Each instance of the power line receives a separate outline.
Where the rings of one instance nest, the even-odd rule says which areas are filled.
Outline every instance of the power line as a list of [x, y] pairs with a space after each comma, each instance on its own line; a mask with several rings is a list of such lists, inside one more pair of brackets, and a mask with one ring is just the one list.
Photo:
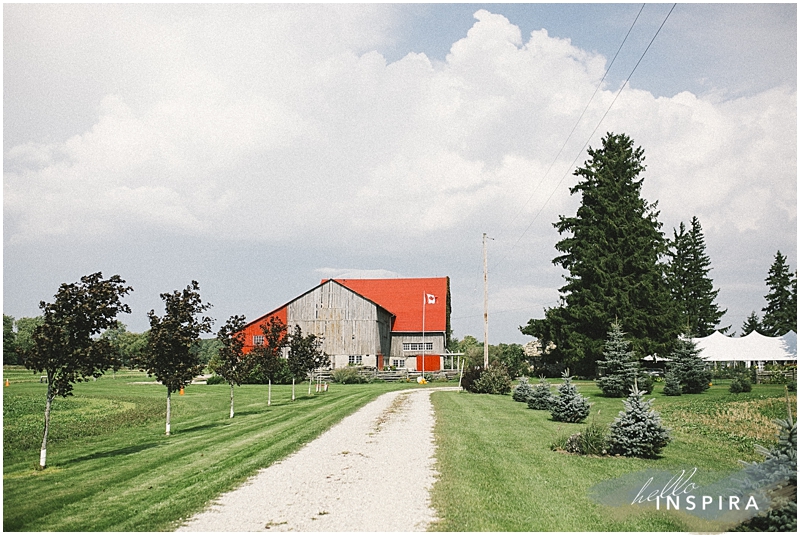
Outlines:
[[[644, 3], [641, 7], [619, 47], [604, 73], [602, 77], [579, 117], [573, 126], [570, 132], [546, 171], [535, 187], [533, 191], [525, 202], [517, 211], [511, 219], [512, 222], [529, 203], [534, 196], [545, 179], [549, 174], [555, 164], [580, 123], [603, 83], [628, 38], [644, 8]], [[504, 255], [495, 265], [495, 266], [504, 260]]]
[[[675, 2], [672, 7], [664, 19], [628, 76], [620, 88], [616, 93], [613, 99], [584, 144], [564, 174], [561, 178], [531, 222], [522, 233], [511, 248], [513, 250], [532, 226], [552, 198], [555, 193], [560, 187], [566, 177], [590, 142], [592, 138], [610, 111], [617, 99], [628, 83], [668, 19], [675, 8], [677, 4]], [[492, 267], [495, 267], [507, 257], [506, 255]]]

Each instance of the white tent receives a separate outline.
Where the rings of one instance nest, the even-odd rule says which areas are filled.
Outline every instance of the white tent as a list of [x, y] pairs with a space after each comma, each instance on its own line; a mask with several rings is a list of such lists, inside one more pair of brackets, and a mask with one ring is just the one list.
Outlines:
[[781, 337], [767, 337], [754, 331], [744, 337], [736, 338], [728, 337], [718, 332], [704, 338], [696, 338], [692, 340], [701, 351], [701, 357], [710, 362], [746, 362], [748, 366], [753, 362], [786, 361], [797, 361], [797, 334], [792, 331]]

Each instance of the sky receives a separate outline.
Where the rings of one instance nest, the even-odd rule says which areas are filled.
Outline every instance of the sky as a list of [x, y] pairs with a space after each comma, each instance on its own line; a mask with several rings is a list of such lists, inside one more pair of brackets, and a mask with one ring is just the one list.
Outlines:
[[483, 233], [488, 234], [489, 343], [526, 343], [518, 328], [556, 304], [565, 272], [554, 264], [558, 215], [573, 216], [581, 200], [568, 192], [578, 179], [572, 173], [606, 132], [627, 133], [645, 151], [643, 198], [657, 203], [665, 235], [697, 215], [703, 229], [720, 307], [728, 310], [721, 323], [739, 332], [746, 316], [765, 307], [766, 276], [778, 250], [797, 268], [797, 4], [677, 4], [617, 4], [243, 4], [4, 4], [3, 14], [3, 312], [17, 318], [39, 314], [39, 301], [51, 301], [60, 284], [90, 273], [118, 274], [135, 289], [127, 299], [133, 313], [119, 317], [135, 333], [148, 329], [147, 311], [164, 314], [160, 293], [181, 289], [196, 279], [219, 327], [234, 313], [254, 318], [274, 309], [330, 277], [451, 277], [453, 335], [483, 337]]

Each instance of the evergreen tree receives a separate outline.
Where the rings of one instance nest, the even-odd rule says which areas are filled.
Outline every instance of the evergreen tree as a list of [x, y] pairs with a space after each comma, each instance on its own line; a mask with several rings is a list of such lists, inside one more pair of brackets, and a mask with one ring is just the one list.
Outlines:
[[608, 334], [603, 354], [605, 359], [598, 362], [601, 377], [596, 381], [598, 386], [606, 397], [623, 397], [625, 393], [630, 391], [638, 374], [639, 365], [635, 358], [634, 352], [628, 350], [630, 344], [625, 338], [619, 322], [614, 322]]
[[553, 420], [562, 422], [577, 423], [582, 421], [589, 415], [590, 409], [590, 404], [587, 398], [579, 393], [574, 384], [571, 383], [571, 378], [568, 370], [563, 373], [564, 382], [558, 386], [559, 396], [553, 398], [550, 409]]
[[645, 401], [642, 394], [635, 383], [630, 394], [624, 404], [625, 410], [621, 411], [610, 427], [609, 448], [611, 454], [651, 458], [655, 456], [667, 445], [670, 440], [667, 429], [663, 427], [659, 414], [651, 408], [654, 400]]
[[781, 336], [790, 331], [797, 331], [797, 306], [796, 275], [792, 276], [784, 256], [778, 250], [766, 280], [769, 290], [766, 296], [767, 306], [763, 308], [762, 333], [768, 336]]
[[575, 217], [561, 216], [555, 227], [560, 234], [569, 234], [555, 245], [562, 254], [552, 261], [567, 270], [566, 284], [560, 288], [561, 306], [545, 310], [545, 319], [531, 319], [521, 332], [540, 338], [544, 347], [553, 342], [557, 348], [550, 355], [572, 366], [580, 375], [595, 375], [595, 362], [601, 358], [608, 325], [617, 317], [624, 317], [632, 349], [640, 354], [666, 354], [673, 343], [678, 327], [665, 276], [665, 267], [660, 261], [667, 251], [667, 242], [661, 230], [656, 203], [649, 203], [641, 197], [643, 179], [639, 175], [645, 170], [643, 148], [636, 148], [628, 136], [608, 133], [602, 140], [602, 148], [588, 150], [590, 159], [573, 173], [582, 179], [570, 191], [583, 197]]
[[[673, 230], [674, 237], [670, 244], [669, 256], [671, 260], [667, 270], [670, 292], [680, 314], [680, 324], [694, 335], [700, 337], [708, 336], [714, 332], [726, 310], [720, 310], [718, 305], [714, 302], [719, 292], [713, 288], [713, 282], [708, 275], [711, 268], [711, 262], [705, 251], [705, 242], [698, 217], [692, 217], [691, 228], [688, 232], [682, 222], [678, 231]], [[719, 330], [723, 333], [728, 330], [729, 326]]]
[[554, 398], [551, 391], [551, 385], [546, 380], [544, 376], [540, 376], [540, 381], [533, 389], [527, 400], [528, 407], [535, 410], [550, 410]]
[[533, 387], [529, 384], [528, 377], [521, 377], [518, 385], [513, 389], [512, 396], [513, 399], [518, 402], [527, 402], [529, 397], [533, 391]]
[[758, 316], [755, 311], [752, 311], [750, 315], [746, 319], [742, 326], [742, 332], [741, 337], [745, 336], [753, 332], [757, 332], [763, 335], [762, 330], [761, 323]]
[[676, 349], [671, 353], [669, 357], [671, 361], [669, 371], [676, 376], [681, 386], [681, 392], [684, 394], [696, 394], [701, 393], [708, 389], [712, 375], [710, 371], [706, 369], [705, 362], [695, 344], [688, 336], [681, 336], [678, 340]]
[[667, 396], [681, 396], [682, 390], [680, 380], [678, 375], [671, 371], [666, 373], [665, 378], [665, 384], [662, 393]]
[[746, 467], [743, 473], [741, 495], [766, 490], [770, 500], [770, 505], [768, 510], [734, 528], [732, 531], [752, 531], [797, 532], [797, 424], [790, 417], [776, 421], [780, 427], [778, 444], [769, 450], [757, 445], [756, 450], [766, 457], [762, 463], [745, 463]]

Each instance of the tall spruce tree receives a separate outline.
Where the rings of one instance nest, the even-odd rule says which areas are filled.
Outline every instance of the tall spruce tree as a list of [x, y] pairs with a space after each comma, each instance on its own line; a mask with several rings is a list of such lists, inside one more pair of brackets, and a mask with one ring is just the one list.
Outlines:
[[[714, 289], [709, 273], [711, 269], [711, 262], [705, 251], [705, 243], [700, 222], [696, 216], [691, 219], [691, 229], [687, 231], [684, 224], [680, 223], [679, 230], [672, 229], [674, 237], [669, 246], [669, 255], [671, 259], [667, 270], [670, 293], [680, 315], [680, 324], [683, 329], [688, 329], [694, 336], [701, 337], [709, 336], [716, 330], [726, 310], [721, 310], [714, 301], [720, 291]], [[719, 330], [724, 333], [729, 330], [729, 326]]]
[[781, 336], [790, 331], [797, 331], [797, 304], [796, 275], [792, 276], [785, 258], [778, 250], [774, 261], [765, 280], [769, 289], [766, 296], [767, 306], [762, 309], [764, 315], [761, 323], [762, 333], [768, 336]]
[[551, 341], [557, 346], [551, 355], [569, 365], [580, 375], [594, 375], [596, 362], [601, 359], [608, 325], [617, 317], [624, 317], [627, 333], [633, 350], [640, 354], [666, 354], [672, 346], [680, 327], [671, 301], [662, 259], [667, 251], [667, 242], [661, 230], [656, 203], [649, 203], [641, 197], [643, 178], [639, 176], [645, 169], [643, 148], [635, 146], [628, 136], [609, 133], [602, 140], [602, 148], [588, 150], [590, 159], [573, 173], [582, 179], [570, 192], [582, 195], [582, 202], [575, 217], [561, 216], [555, 227], [560, 234], [569, 234], [555, 245], [562, 254], [552, 261], [567, 270], [566, 285], [559, 289], [562, 305], [545, 310], [545, 319], [532, 319], [520, 331], [540, 339], [545, 347]]
[[742, 331], [741, 336], [745, 336], [755, 331], [763, 335], [762, 330], [761, 323], [758, 316], [755, 311], [752, 311], [750, 315], [746, 319], [742, 326]]

